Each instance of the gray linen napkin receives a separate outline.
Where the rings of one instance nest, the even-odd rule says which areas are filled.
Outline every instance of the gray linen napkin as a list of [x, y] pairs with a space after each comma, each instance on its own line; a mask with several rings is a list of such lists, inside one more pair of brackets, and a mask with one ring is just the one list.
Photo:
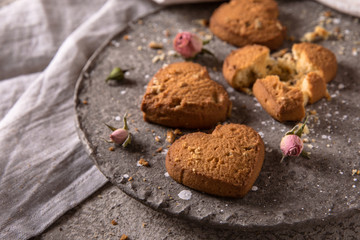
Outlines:
[[104, 41], [124, 28], [129, 21], [155, 10], [157, 6], [150, 1], [142, 0], [94, 0], [90, 1], [74, 0], [18, 0], [0, 9], [0, 136], [0, 239], [26, 239], [40, 233], [64, 213], [79, 203], [104, 184], [107, 180], [92, 163], [83, 149], [75, 130], [73, 103], [74, 86], [82, 68], [95, 49]]

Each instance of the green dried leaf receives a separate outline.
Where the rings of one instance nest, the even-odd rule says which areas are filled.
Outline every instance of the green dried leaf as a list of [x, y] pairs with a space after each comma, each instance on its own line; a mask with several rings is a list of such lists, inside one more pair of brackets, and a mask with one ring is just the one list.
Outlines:
[[110, 80], [120, 81], [124, 79], [124, 72], [127, 72], [125, 71], [124, 71], [120, 68], [119, 67], [115, 67], [111, 72], [107, 78], [106, 77], [106, 82], [108, 82]]
[[302, 134], [307, 122], [308, 118], [308, 116], [307, 116], [304, 122], [300, 128], [295, 132], [295, 135], [299, 136], [300, 138]]
[[114, 127], [105, 123], [104, 123], [110, 130], [115, 131], [118, 129]]
[[123, 129], [128, 130], [129, 130], [127, 122], [127, 114], [126, 112], [123, 118], [124, 125]]
[[208, 45], [206, 44], [210, 43], [211, 39], [207, 39], [202, 41], [203, 45]]
[[128, 133], [128, 136], [124, 143], [122, 145], [124, 148], [128, 146], [130, 143], [131, 145], [131, 141], [132, 137], [131, 133]]
[[309, 153], [303, 150], [301, 153], [301, 156], [305, 158], [310, 159], [310, 157]]
[[215, 58], [217, 57], [210, 51], [204, 48], [202, 48], [201, 53], [204, 54], [208, 54], [214, 57]]

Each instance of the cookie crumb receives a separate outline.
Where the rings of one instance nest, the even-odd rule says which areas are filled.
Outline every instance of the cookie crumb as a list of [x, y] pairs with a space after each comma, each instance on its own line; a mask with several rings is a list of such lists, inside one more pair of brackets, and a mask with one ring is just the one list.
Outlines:
[[167, 53], [168, 56], [178, 56], [178, 53], [174, 50], [169, 50]]
[[133, 179], [132, 175], [131, 177], [128, 178], [128, 181], [132, 181]]
[[181, 135], [182, 133], [179, 129], [175, 129], [174, 132], [175, 135]]
[[132, 38], [128, 35], [124, 35], [123, 38], [124, 40], [128, 41]]
[[171, 34], [171, 32], [167, 29], [166, 28], [163, 32], [163, 34], [167, 37], [169, 37]]
[[147, 167], [149, 167], [149, 162], [142, 158], [137, 162], [141, 165]]
[[148, 223], [142, 223], [142, 227], [145, 228], [146, 228], [147, 224]]
[[304, 34], [304, 35], [301, 39], [301, 41], [306, 42], [312, 42], [322, 40], [326, 40], [329, 38], [330, 34], [327, 30], [320, 26], [316, 26], [313, 32], [308, 32]]
[[358, 51], [357, 48], [353, 47], [352, 50], [352, 54], [353, 56], [357, 56], [358, 55]]
[[173, 143], [175, 140], [175, 136], [173, 132], [174, 131], [168, 130], [167, 132], [166, 141], [170, 143]]
[[121, 240], [128, 240], [128, 236], [124, 234], [123, 234], [120, 239]]
[[156, 136], [155, 139], [156, 142], [160, 142], [160, 137], [158, 136]]
[[159, 61], [164, 61], [165, 57], [165, 56], [164, 52], [163, 54], [157, 55], [152, 58], [152, 63], [155, 63]]
[[311, 110], [309, 111], [310, 115], [316, 115], [317, 113], [317, 111], [315, 110]]
[[153, 41], [152, 41], [148, 44], [149, 48], [154, 49], [162, 49], [163, 48], [163, 44]]
[[113, 219], [111, 222], [112, 225], [118, 225], [118, 223]]
[[322, 13], [322, 17], [323, 16], [327, 18], [331, 17], [332, 15], [333, 14], [329, 11], [325, 11]]
[[283, 48], [285, 49], [282, 49], [276, 52], [271, 54], [271, 57], [277, 58], [282, 57], [290, 50], [287, 48]]
[[112, 146], [107, 149], [110, 151], [114, 151], [116, 149]]
[[163, 148], [164, 147], [160, 147], [155, 151], [158, 153], [162, 152]]
[[198, 19], [194, 20], [194, 23], [196, 23], [201, 26], [204, 27], [208, 27], [209, 23], [209, 20], [207, 19]]
[[83, 100], [82, 102], [85, 106], [86, 104], [87, 106], [88, 102], [87, 100]]

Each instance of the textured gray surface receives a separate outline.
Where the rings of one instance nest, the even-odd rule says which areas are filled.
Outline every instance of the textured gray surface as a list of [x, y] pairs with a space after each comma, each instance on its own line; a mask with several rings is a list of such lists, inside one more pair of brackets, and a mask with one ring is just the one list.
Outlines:
[[[359, 239], [360, 229], [360, 214], [350, 215], [346, 220], [342, 219], [334, 219], [330, 221], [320, 221], [316, 224], [310, 226], [292, 227], [282, 230], [273, 231], [269, 230], [261, 230], [254, 232], [213, 228], [203, 224], [201, 225], [171, 217], [165, 214], [157, 212], [129, 197], [116, 187], [109, 183], [82, 204], [70, 211], [55, 223], [44, 233], [35, 239], [39, 240], [62, 239], [101, 239], [118, 240], [122, 234], [127, 234], [130, 240], [165, 239], [180, 240], [196, 239], [213, 240], [224, 239], [228, 240], [255, 239], [344, 239]], [[116, 221], [118, 225], [111, 225], [112, 220]]]
[[[168, 28], [172, 34], [170, 41], [178, 29], [190, 30], [197, 26], [191, 20], [198, 18], [207, 18], [216, 5], [202, 6], [188, 6], [171, 8], [144, 19], [143, 25], [133, 24], [127, 33], [133, 38], [128, 42], [122, 40], [123, 33], [111, 44], [102, 50], [89, 69], [89, 75], [80, 85], [79, 99], [88, 101], [87, 105], [78, 104], [77, 111], [85, 138], [99, 167], [108, 178], [130, 195], [157, 209], [208, 225], [208, 222], [225, 227], [239, 228], [244, 225], [248, 230], [267, 231], [264, 236], [274, 237], [297, 236], [325, 236], [330, 233], [332, 238], [343, 237], [348, 234], [355, 237], [359, 232], [357, 210], [359, 206], [357, 176], [351, 176], [351, 170], [359, 167], [359, 96], [359, 71], [356, 67], [360, 57], [352, 55], [352, 48], [360, 48], [354, 42], [359, 40], [358, 23], [353, 18], [333, 12], [333, 21], [325, 26], [329, 31], [338, 25], [345, 34], [345, 40], [331, 39], [320, 43], [332, 50], [337, 56], [339, 64], [339, 71], [335, 80], [329, 84], [328, 89], [333, 98], [330, 102], [323, 100], [307, 108], [307, 110], [316, 110], [317, 115], [311, 119], [309, 139], [315, 139], [311, 143], [311, 159], [293, 159], [284, 164], [279, 163], [280, 155], [278, 143], [284, 133], [291, 126], [278, 123], [272, 119], [263, 111], [252, 97], [232, 91], [223, 79], [220, 72], [211, 69], [214, 65], [220, 70], [221, 62], [233, 47], [223, 43], [215, 38], [208, 47], [219, 57], [220, 63], [206, 57], [199, 58], [199, 62], [209, 67], [211, 77], [224, 85], [232, 97], [235, 108], [230, 121], [244, 123], [253, 127], [262, 134], [267, 148], [266, 159], [261, 173], [256, 183], [258, 190], [249, 193], [244, 199], [236, 200], [216, 198], [191, 190], [192, 198], [188, 201], [180, 200], [177, 194], [182, 190], [187, 188], [176, 183], [164, 175], [164, 154], [153, 154], [158, 147], [167, 145], [163, 138], [167, 129], [154, 125], [143, 123], [139, 106], [147, 80], [160, 68], [164, 62], [152, 64], [151, 59], [157, 52], [146, 47], [151, 40], [162, 41], [167, 39], [162, 32]], [[166, 238], [175, 239], [189, 238], [192, 227], [182, 221], [167, 217], [143, 206], [121, 193], [116, 195], [112, 201], [127, 201], [132, 204], [125, 217], [119, 217], [124, 231], [129, 230], [135, 239], [162, 239]], [[316, 25], [322, 12], [329, 9], [312, 2], [292, 1], [288, 2], [282, 1], [280, 5], [281, 20], [288, 27], [289, 35], [294, 35], [297, 39]], [[131, 114], [130, 121], [132, 129], [139, 128], [139, 132], [134, 132], [135, 141], [128, 150], [118, 149], [114, 152], [108, 151], [108, 146], [100, 138], [109, 135], [102, 123], [106, 122], [121, 126], [121, 122], [117, 121], [126, 111]], [[102, 225], [104, 233], [111, 231], [112, 227], [104, 219], [115, 212], [110, 209], [107, 201], [93, 197], [74, 212], [79, 216], [64, 217], [57, 225], [64, 226], [70, 223], [84, 220], [83, 211], [99, 204], [105, 207], [99, 214], [88, 214], [91, 219], [105, 221]], [[135, 66], [135, 70], [131, 71], [126, 82], [115, 86], [105, 85], [103, 80], [115, 65], [125, 68]], [[194, 233], [196, 237], [226, 234], [230, 239], [240, 233], [196, 228]], [[134, 222], [127, 223], [126, 219], [137, 219], [138, 214], [145, 219], [152, 219], [154, 226], [148, 229], [137, 229]], [[141, 157], [145, 157], [151, 164], [150, 168], [137, 167], [136, 162]], [[171, 237], [163, 230], [162, 223], [168, 224], [175, 230]], [[165, 62], [181, 61], [179, 58], [167, 57]], [[135, 179], [130, 182], [123, 178], [125, 173]], [[171, 49], [171, 43], [165, 43], [165, 52]], [[141, 238], [144, 231], [150, 231], [148, 237]], [[153, 139], [157, 135], [162, 137], [159, 143]], [[45, 238], [58, 230], [55, 226]], [[256, 235], [248, 232], [245, 236], [256, 238]], [[137, 46], [144, 46], [142, 51], [137, 50]], [[82, 224], [78, 222], [75, 226], [82, 228]], [[97, 225], [89, 228], [95, 231]], [[75, 234], [73, 230], [65, 234]]]

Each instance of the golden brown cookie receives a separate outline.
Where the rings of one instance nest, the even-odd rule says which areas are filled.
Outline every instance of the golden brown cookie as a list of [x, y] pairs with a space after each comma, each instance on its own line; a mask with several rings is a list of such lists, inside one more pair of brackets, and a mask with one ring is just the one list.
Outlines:
[[291, 86], [287, 86], [287, 84], [281, 81], [278, 76], [274, 75], [270, 75], [264, 78], [256, 80], [256, 81], [253, 87], [253, 92], [255, 96], [263, 108], [275, 119], [281, 122], [290, 121], [296, 121], [300, 120], [305, 117], [305, 113], [303, 93], [299, 88]]
[[166, 156], [166, 168], [169, 174], [174, 180], [191, 188], [211, 194], [228, 197], [243, 197], [251, 188], [260, 173], [264, 158], [264, 144], [261, 138], [257, 132], [248, 126], [236, 124], [228, 124], [226, 125], [218, 125], [211, 134], [199, 132], [188, 134], [183, 136], [172, 144]]
[[[298, 121], [302, 119], [305, 105], [314, 103], [324, 97], [330, 98], [325, 84], [335, 77], [337, 69], [337, 64], [335, 55], [329, 50], [319, 45], [308, 43], [302, 43], [293, 45], [292, 53], [287, 53], [285, 49], [271, 55], [269, 55], [270, 50], [267, 47], [258, 45], [248, 45], [233, 51], [224, 59], [223, 72], [224, 77], [230, 85], [236, 89], [247, 93], [251, 93], [251, 89], [254, 83], [258, 79], [263, 78], [267, 79], [258, 83], [255, 91], [255, 85], [253, 89], [254, 94], [262, 106], [271, 116], [280, 121]], [[297, 101], [286, 107], [284, 103], [289, 104], [288, 100], [280, 101], [280, 99], [289, 99], [286, 95], [288, 89], [293, 89], [289, 92], [295, 92], [295, 87], [297, 92], [302, 92], [303, 96], [303, 103], [301, 104]], [[274, 82], [276, 78], [267, 78], [266, 76], [276, 75], [280, 81], [276, 80], [277, 84], [267, 84], [268, 81]], [[269, 98], [277, 100], [267, 102]], [[299, 109], [294, 108], [299, 105]]]
[[236, 89], [241, 91], [248, 92], [248, 90], [258, 78], [266, 77], [267, 71], [266, 67], [268, 62], [270, 49], [266, 47], [259, 45], [248, 45], [233, 51], [228, 55], [224, 61], [223, 68], [223, 73], [224, 77], [231, 86]]
[[226, 91], [222, 86], [211, 79], [205, 67], [195, 63], [189, 62], [181, 62], [171, 64], [166, 67], [159, 70], [150, 81], [148, 85], [140, 107], [143, 112], [145, 121], [151, 122], [170, 127], [189, 128], [210, 128], [220, 122], [224, 121], [230, 115], [231, 109], [231, 102]]
[[301, 43], [299, 44], [293, 44], [292, 50], [294, 57], [296, 61], [296, 71], [304, 73], [313, 72], [317, 72], [320, 76], [324, 78], [326, 83], [330, 82], [335, 76], [337, 71], [337, 62], [336, 57], [331, 51], [326, 48], [316, 44], [310, 43]]
[[228, 3], [224, 3], [215, 10], [210, 19], [210, 30], [219, 38], [229, 43], [239, 47], [254, 43], [264, 45], [272, 49], [278, 49], [282, 44], [286, 35], [286, 28], [278, 21], [278, 10], [277, 3], [272, 0], [233, 0]]
[[308, 103], [312, 104], [316, 102], [324, 97], [329, 98], [329, 95], [326, 87], [326, 83], [323, 77], [322, 77], [318, 74], [315, 72], [309, 72], [311, 73], [306, 74], [302, 79], [297, 82], [297, 87], [299, 87], [303, 93], [304, 99], [304, 106]]

